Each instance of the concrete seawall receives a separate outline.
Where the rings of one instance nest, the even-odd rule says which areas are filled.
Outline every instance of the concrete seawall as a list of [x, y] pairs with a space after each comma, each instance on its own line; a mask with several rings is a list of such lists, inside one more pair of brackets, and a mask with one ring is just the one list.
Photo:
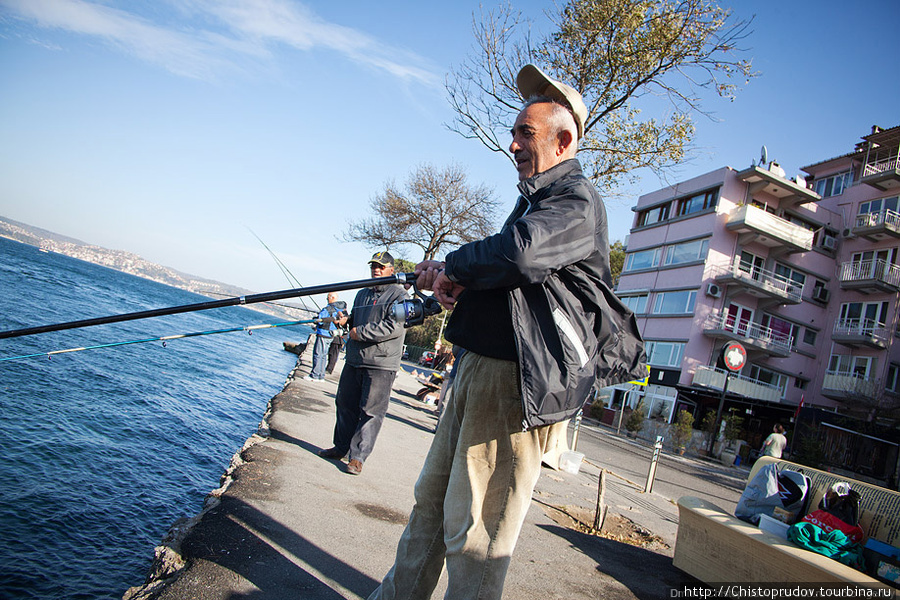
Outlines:
[[[313, 599], [366, 598], [393, 563], [396, 546], [413, 504], [413, 487], [429, 447], [436, 422], [432, 409], [414, 397], [421, 385], [407, 370], [397, 373], [390, 409], [376, 446], [359, 477], [346, 474], [341, 463], [320, 458], [317, 450], [331, 446], [334, 417], [334, 397], [342, 361], [325, 382], [304, 381], [310, 365], [308, 353], [300, 358], [282, 391], [272, 398], [259, 432], [250, 438], [234, 458], [218, 489], [211, 493], [201, 514], [176, 524], [160, 546], [146, 584], [127, 591], [125, 599]], [[648, 535], [640, 546], [583, 532], [582, 522], [589, 522], [596, 501], [599, 467], [587, 462], [576, 475], [544, 468], [507, 579], [505, 597], [518, 600], [540, 599], [659, 598], [689, 579], [670, 564], [675, 531], [671, 517], [660, 518], [636, 528]], [[644, 494], [640, 501], [649, 507], [648, 516], [677, 514], [667, 498]], [[445, 574], [434, 597], [443, 597]]]

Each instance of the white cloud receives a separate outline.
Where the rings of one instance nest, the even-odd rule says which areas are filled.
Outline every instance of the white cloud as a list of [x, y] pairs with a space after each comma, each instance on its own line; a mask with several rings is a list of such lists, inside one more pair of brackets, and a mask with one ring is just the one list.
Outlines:
[[[279, 46], [286, 46], [300, 51], [331, 50], [359, 64], [385, 71], [402, 80], [432, 87], [440, 86], [439, 77], [430, 69], [423, 58], [381, 42], [360, 31], [322, 20], [304, 5], [294, 0], [171, 0], [171, 6], [181, 18], [174, 23], [164, 23], [157, 4], [151, 18], [134, 13], [135, 4], [121, 2], [122, 8], [116, 8], [116, 3], [84, 0], [0, 0], [0, 4], [8, 13], [46, 29], [57, 29], [101, 39], [123, 51], [182, 76], [211, 80], [240, 67], [246, 60], [265, 61], [270, 59]], [[149, 5], [136, 5], [146, 10]]]

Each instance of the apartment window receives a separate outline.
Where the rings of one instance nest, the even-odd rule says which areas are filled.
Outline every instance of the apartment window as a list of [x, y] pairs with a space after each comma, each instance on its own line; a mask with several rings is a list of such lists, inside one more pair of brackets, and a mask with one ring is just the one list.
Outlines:
[[708, 238], [669, 246], [666, 250], [664, 265], [675, 265], [685, 263], [705, 260], [707, 255], [709, 242]]
[[683, 290], [685, 291], [665, 292], [657, 293], [653, 309], [653, 314], [693, 314], [696, 296], [696, 290]]
[[685, 344], [676, 342], [647, 341], [645, 347], [648, 357], [648, 363], [655, 366], [666, 367], [680, 367], [682, 360]]
[[877, 360], [876, 357], [834, 354], [830, 356], [828, 372], [844, 376], [854, 375], [860, 378], [866, 378], [873, 377], [876, 369]]
[[809, 328], [805, 328], [803, 335], [803, 343], [811, 346], [815, 346], [818, 332], [815, 330]]
[[742, 251], [741, 253], [739, 265], [740, 270], [749, 274], [754, 280], [758, 280], [761, 276], [761, 272], [764, 270], [765, 260], [761, 257], [746, 251]]
[[620, 298], [623, 303], [636, 314], [644, 314], [647, 312], [648, 294], [643, 294], [639, 295], [625, 296]]
[[860, 203], [858, 213], [859, 214], [879, 213], [883, 211], [892, 211], [896, 213], [900, 212], [898, 209], [898, 203], [900, 203], [900, 197], [894, 197], [878, 199]]
[[666, 203], [655, 207], [638, 212], [638, 227], [652, 225], [667, 220], [669, 217], [670, 203]]
[[640, 251], [628, 254], [624, 271], [632, 271], [653, 268], [659, 266], [661, 251], [659, 247], [654, 249]]
[[805, 283], [806, 275], [788, 266], [781, 263], [776, 263], [774, 272], [777, 277], [787, 282], [796, 284], [802, 291], [802, 289]]
[[691, 214], [715, 207], [717, 203], [718, 195], [718, 189], [714, 189], [699, 193], [690, 197], [679, 199], [677, 202], [677, 216], [682, 216]]
[[868, 329], [878, 326], [883, 327], [887, 320], [889, 302], [874, 303], [852, 302], [842, 304], [840, 312], [840, 323], [846, 327], [861, 327], [864, 329]]
[[761, 321], [761, 325], [770, 329], [774, 339], [780, 339], [791, 340], [792, 347], [796, 338], [796, 334], [797, 326], [786, 320], [772, 315], [764, 314]]
[[794, 380], [794, 387], [801, 390], [805, 390], [808, 388], [809, 380], [796, 377]]
[[846, 172], [830, 176], [826, 178], [820, 179], [815, 182], [815, 192], [824, 198], [827, 197], [839, 195], [852, 184], [852, 170]]
[[757, 365], [751, 365], [748, 373], [749, 377], [758, 381], [764, 383], [778, 387], [781, 391], [781, 396], [784, 397], [788, 382], [788, 376]]
[[885, 382], [885, 390], [895, 393], [900, 393], [900, 365], [892, 362], [889, 366], [887, 376]]

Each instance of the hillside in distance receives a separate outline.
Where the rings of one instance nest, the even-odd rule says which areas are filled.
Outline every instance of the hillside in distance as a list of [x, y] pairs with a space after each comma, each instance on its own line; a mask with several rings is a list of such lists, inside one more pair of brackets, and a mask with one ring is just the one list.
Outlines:
[[[255, 292], [232, 285], [187, 274], [165, 266], [150, 262], [135, 254], [129, 252], [104, 248], [0, 216], [0, 236], [19, 242], [103, 266], [215, 299], [245, 296]], [[281, 303], [277, 304], [253, 304], [252, 309], [282, 318], [297, 319], [305, 319], [311, 315], [308, 311], [285, 306]]]

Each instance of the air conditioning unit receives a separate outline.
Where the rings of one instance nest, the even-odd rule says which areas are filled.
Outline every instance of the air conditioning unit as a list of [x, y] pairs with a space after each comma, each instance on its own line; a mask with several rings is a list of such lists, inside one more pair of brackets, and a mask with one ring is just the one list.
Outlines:
[[813, 289], [812, 297], [813, 299], [827, 304], [830, 295], [829, 290], [823, 287], [817, 287]]
[[845, 238], [850, 239], [857, 237], [852, 232], [850, 228], [844, 228], [842, 232], [842, 236]]
[[715, 298], [719, 298], [721, 295], [721, 289], [719, 285], [714, 283], [708, 283], [706, 290], [706, 295]]
[[822, 240], [822, 246], [826, 249], [831, 250], [835, 250], [837, 243], [837, 239], [834, 237], [829, 235], [825, 235]]

